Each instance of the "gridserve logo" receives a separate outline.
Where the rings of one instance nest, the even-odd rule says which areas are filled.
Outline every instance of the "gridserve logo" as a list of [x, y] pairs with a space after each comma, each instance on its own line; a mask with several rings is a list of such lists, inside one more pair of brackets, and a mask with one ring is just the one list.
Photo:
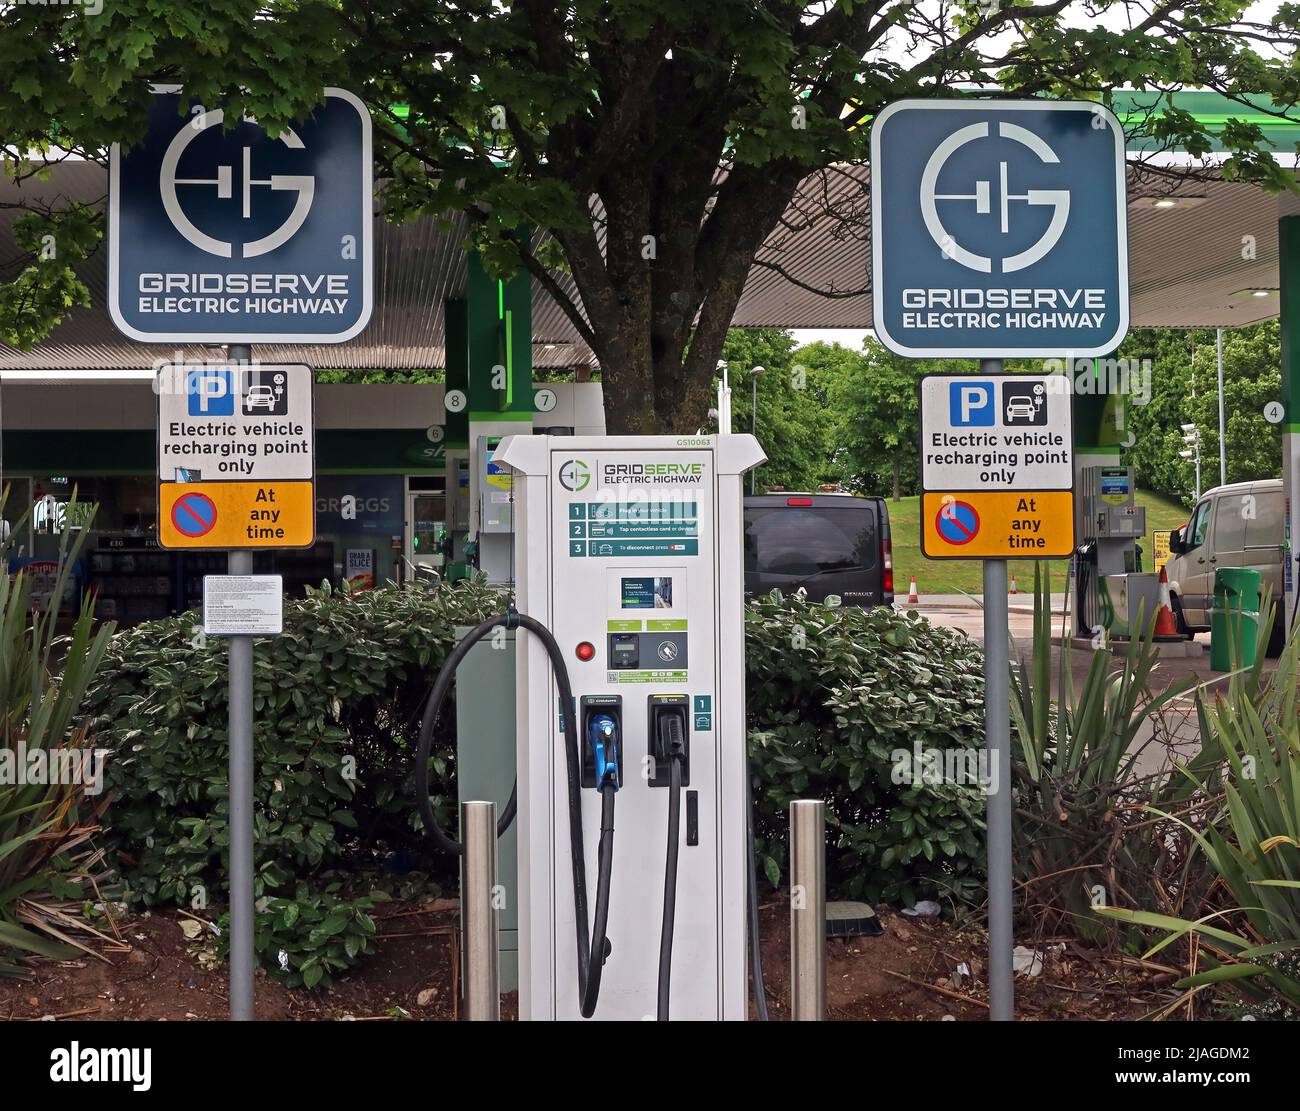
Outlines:
[[558, 478], [561, 485], [570, 492], [581, 493], [589, 487], [591, 480], [591, 470], [586, 462], [574, 459], [563, 462], [558, 473]]
[[[234, 253], [235, 241], [217, 238], [202, 231], [189, 217], [182, 196], [182, 186], [205, 186], [214, 189], [217, 200], [233, 199], [235, 167], [228, 163], [216, 166], [213, 177], [180, 177], [178, 171], [180, 160], [194, 140], [211, 128], [223, 126], [225, 111], [200, 112], [192, 121], [183, 121], [167, 148], [160, 171], [159, 190], [164, 209], [173, 227], [191, 244], [212, 255], [229, 259]], [[242, 169], [239, 212], [242, 223], [253, 220], [254, 188], [268, 188], [272, 191], [288, 192], [293, 195], [292, 208], [284, 219], [269, 231], [239, 245], [239, 254], [245, 258], [259, 257], [281, 247], [301, 229], [311, 208], [315, 190], [315, 179], [313, 175], [271, 173], [263, 178], [254, 177], [252, 145], [246, 143], [240, 148]], [[279, 141], [289, 150], [303, 151], [304, 143], [294, 130], [290, 129], [279, 136]]]
[[341, 342], [357, 335], [369, 321], [373, 299], [373, 210], [371, 124], [365, 104], [344, 90], [326, 89], [324, 103], [305, 119], [273, 136], [249, 116], [234, 120], [226, 109], [194, 103], [175, 87], [155, 89], [146, 137], [133, 148], [114, 144], [110, 156], [109, 251], [109, 308], [115, 324], [128, 337], [147, 342]]
[[[939, 212], [939, 201], [973, 202], [976, 215], [987, 216], [992, 210], [993, 183], [987, 178], [973, 181], [971, 193], [939, 193], [938, 182], [940, 175], [950, 159], [967, 144], [991, 137], [992, 125], [986, 121], [959, 128], [941, 142], [927, 161], [920, 187], [920, 204], [926, 228], [935, 244], [961, 265], [987, 274], [993, 271], [994, 258], [966, 248], [945, 227]], [[1030, 206], [1050, 206], [1051, 213], [1049, 225], [1027, 246], [997, 259], [1001, 273], [1009, 273], [1022, 270], [1045, 257], [1061, 238], [1069, 216], [1071, 195], [1069, 189], [1045, 189], [1027, 188], [1021, 193], [1012, 193], [1009, 178], [1009, 161], [999, 160], [998, 200], [1000, 233], [1006, 237], [1012, 230], [1012, 202], [1023, 202]], [[1050, 145], [1033, 132], [1021, 126], [1003, 121], [996, 125], [996, 134], [1023, 146], [1042, 163], [1056, 166], [1060, 160]]]

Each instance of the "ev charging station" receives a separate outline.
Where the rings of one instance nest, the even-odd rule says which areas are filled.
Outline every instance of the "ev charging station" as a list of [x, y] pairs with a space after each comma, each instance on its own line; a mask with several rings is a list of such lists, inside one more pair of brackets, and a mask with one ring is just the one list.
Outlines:
[[[515, 473], [516, 584], [518, 608], [548, 626], [569, 663], [575, 707], [559, 706], [551, 661], [536, 637], [517, 639], [520, 1017], [565, 1020], [579, 1016], [574, 934], [579, 925], [571, 885], [562, 714], [573, 711], [583, 752], [582, 823], [593, 834], [602, 824], [595, 735], [611, 728], [618, 789], [608, 922], [610, 945], [596, 1017], [631, 1021], [654, 1016], [666, 900], [671, 794], [669, 738], [678, 737], [682, 746], [675, 926], [671, 947], [671, 1018], [743, 1020], [746, 1016], [745, 895], [747, 855], [742, 476], [766, 459], [752, 435], [710, 437], [510, 437], [496, 456]], [[583, 868], [595, 875], [599, 864], [594, 839], [589, 838]]]
[[[435, 726], [457, 668], [481, 640], [516, 629], [515, 688], [516, 777], [514, 793], [497, 823], [498, 838], [516, 822], [519, 1008], [521, 1019], [744, 1019], [747, 1015], [747, 912], [753, 914], [746, 741], [743, 567], [743, 477], [766, 458], [752, 435], [684, 437], [508, 436], [497, 445], [491, 461], [511, 478], [515, 603], [463, 636], [444, 662], [423, 713], [416, 759], [416, 797], [426, 829], [438, 847], [457, 854], [464, 848], [437, 826], [428, 794], [428, 766]], [[596, 876], [594, 900], [588, 901], [588, 876]]]

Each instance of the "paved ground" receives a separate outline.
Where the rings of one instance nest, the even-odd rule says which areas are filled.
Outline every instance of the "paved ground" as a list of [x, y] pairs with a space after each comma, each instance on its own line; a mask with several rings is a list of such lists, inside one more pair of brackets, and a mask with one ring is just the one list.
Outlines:
[[[1141, 751], [1139, 767], [1152, 772], [1166, 765], [1171, 752], [1177, 752], [1186, 759], [1199, 748], [1193, 687], [1169, 706], [1159, 726], [1147, 726], [1139, 735], [1135, 747]], [[920, 606], [909, 606], [934, 623], [962, 631], [978, 643], [983, 643], [983, 611], [972, 597], [958, 595], [924, 597]], [[1196, 642], [1204, 647], [1202, 656], [1189, 658], [1162, 658], [1152, 673], [1152, 689], [1157, 695], [1182, 678], [1191, 676], [1197, 686], [1212, 690], [1226, 682], [1226, 676], [1210, 670], [1209, 634], [1197, 634]], [[1028, 663], [1032, 654], [1033, 611], [1032, 598], [1017, 594], [1009, 599], [1008, 612], [1010, 632], [1015, 652]], [[1068, 650], [1071, 670], [1076, 688], [1082, 683], [1091, 664], [1092, 650], [1072, 647]], [[1052, 647], [1051, 670], [1052, 697], [1057, 699], [1062, 676], [1060, 643]], [[1058, 641], [1063, 625], [1062, 596], [1053, 595], [1053, 629]], [[1277, 661], [1265, 660], [1265, 670], [1275, 670]], [[1122, 657], [1113, 656], [1115, 668], [1122, 667]]]

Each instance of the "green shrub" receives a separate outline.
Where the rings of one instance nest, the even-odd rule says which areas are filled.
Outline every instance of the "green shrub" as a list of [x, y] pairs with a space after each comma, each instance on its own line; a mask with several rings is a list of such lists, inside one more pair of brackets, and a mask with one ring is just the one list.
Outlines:
[[[275, 970], [290, 987], [331, 986], [331, 972], [345, 969], [372, 951], [369, 938], [376, 932], [376, 925], [368, 913], [376, 900], [372, 895], [349, 900], [339, 897], [342, 884], [335, 882], [326, 886], [323, 892], [315, 891], [306, 883], [297, 883], [291, 897], [266, 898], [260, 905], [255, 921], [255, 949], [266, 966]], [[228, 952], [228, 914], [222, 918], [223, 954]]]
[[[383, 589], [347, 595], [323, 590], [285, 603], [285, 634], [257, 641], [254, 676], [256, 737], [255, 832], [258, 899], [276, 900], [276, 924], [259, 925], [259, 948], [269, 972], [283, 974], [277, 954], [317, 951], [308, 936], [342, 906], [334, 884], [341, 864], [367, 863], [374, 846], [425, 851], [410, 793], [411, 755], [420, 710], [434, 674], [453, 643], [456, 625], [475, 624], [501, 608], [501, 596], [480, 582], [462, 582], [432, 590]], [[137, 626], [114, 637], [87, 701], [98, 744], [111, 750], [106, 779], [116, 798], [110, 812], [111, 832], [131, 895], [147, 904], [203, 905], [226, 901], [227, 809], [227, 656], [224, 640], [203, 637], [197, 613]], [[448, 713], [432, 766], [439, 818], [454, 822], [454, 754]], [[318, 966], [337, 970], [364, 951], [345, 940]], [[364, 913], [363, 903], [347, 903], [348, 913]], [[282, 901], [298, 903], [298, 911], [288, 913]]]
[[[433, 675], [452, 645], [456, 626], [476, 623], [501, 608], [501, 596], [480, 583], [459, 583], [432, 590], [387, 589], [351, 595], [321, 591], [285, 604], [285, 635], [258, 641], [255, 666], [257, 951], [267, 971], [293, 984], [320, 985], [367, 953], [371, 890], [346, 878], [373, 861], [375, 848], [426, 851], [411, 795], [411, 757], [418, 717]], [[938, 892], [968, 899], [978, 892], [984, 800], [976, 783], [895, 783], [898, 753], [923, 748], [978, 750], [982, 739], [982, 653], [964, 636], [891, 611], [829, 608], [774, 596], [748, 606], [750, 746], [759, 780], [757, 830], [767, 873], [776, 883], [783, 865], [789, 800], [810, 796], [826, 798], [831, 832], [827, 873], [835, 891], [846, 896], [907, 901]], [[116, 797], [108, 818], [131, 897], [148, 904], [201, 905], [225, 902], [227, 673], [224, 641], [202, 638], [196, 613], [135, 627], [115, 637], [88, 699], [98, 742], [112, 750], [106, 778]], [[448, 714], [432, 763], [435, 810], [446, 824], [455, 825], [454, 752]]]
[[964, 635], [895, 610], [824, 606], [774, 593], [747, 606], [747, 656], [750, 759], [756, 781], [756, 833], [764, 868], [775, 885], [784, 866], [790, 800], [821, 797], [827, 804], [829, 890], [843, 897], [912, 903], [922, 896], [939, 894], [966, 901], [982, 898], [984, 799], [979, 783], [925, 775], [897, 783], [899, 768], [916, 767], [912, 754], [938, 750], [976, 755], [983, 745], [983, 652]]

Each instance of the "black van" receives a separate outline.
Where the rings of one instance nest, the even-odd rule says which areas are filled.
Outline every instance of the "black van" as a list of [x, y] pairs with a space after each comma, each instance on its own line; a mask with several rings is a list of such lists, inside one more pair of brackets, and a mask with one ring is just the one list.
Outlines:
[[803, 587], [810, 601], [824, 601], [830, 594], [839, 596], [843, 604], [865, 607], [893, 605], [894, 595], [891, 538], [886, 502], [880, 497], [858, 497], [836, 493], [772, 493], [744, 498], [745, 533], [744, 538], [745, 588], [749, 595], [765, 594], [776, 587], [787, 594]]

